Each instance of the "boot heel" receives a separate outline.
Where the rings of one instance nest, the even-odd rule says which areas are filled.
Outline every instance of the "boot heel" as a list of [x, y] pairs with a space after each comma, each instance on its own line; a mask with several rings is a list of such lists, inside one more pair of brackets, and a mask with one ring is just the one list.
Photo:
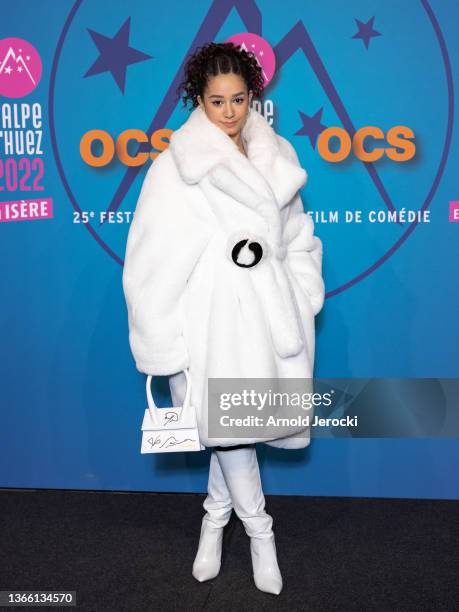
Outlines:
[[266, 538], [258, 538], [252, 537], [250, 541], [250, 546], [253, 570], [254, 580], [256, 586], [259, 590], [277, 595], [282, 591], [283, 585], [282, 577], [278, 565], [274, 534]]

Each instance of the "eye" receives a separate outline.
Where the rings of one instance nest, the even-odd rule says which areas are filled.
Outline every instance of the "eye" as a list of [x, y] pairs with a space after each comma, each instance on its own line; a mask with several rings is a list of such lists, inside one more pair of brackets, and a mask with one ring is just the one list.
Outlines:
[[[243, 103], [244, 102], [244, 98], [242, 97], [237, 97], [239, 98], [235, 98], [233, 101], [237, 103], [238, 105]], [[220, 100], [211, 101], [214, 106], [220, 106], [220, 105], [222, 101]]]

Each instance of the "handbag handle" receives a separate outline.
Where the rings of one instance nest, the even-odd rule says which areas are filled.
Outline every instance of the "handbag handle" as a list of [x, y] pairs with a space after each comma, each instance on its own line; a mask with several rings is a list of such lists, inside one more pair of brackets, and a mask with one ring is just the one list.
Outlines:
[[[157, 425], [157, 412], [158, 408], [155, 403], [151, 391], [151, 385], [152, 375], [148, 375], [146, 381], [146, 392], [148, 404], [148, 407], [152, 421]], [[182, 418], [184, 409], [187, 413], [190, 403], [191, 386], [190, 377], [191, 379], [188, 369], [182, 371], [184, 371], [187, 383], [186, 392], [181, 413], [180, 413]]]

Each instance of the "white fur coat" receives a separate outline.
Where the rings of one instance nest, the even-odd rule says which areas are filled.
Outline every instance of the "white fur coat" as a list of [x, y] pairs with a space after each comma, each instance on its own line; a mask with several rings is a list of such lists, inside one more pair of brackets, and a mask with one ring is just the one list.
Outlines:
[[268, 442], [264, 439], [209, 439], [207, 428], [207, 389], [209, 377], [222, 378], [313, 378], [315, 334], [314, 318], [323, 306], [322, 243], [314, 233], [313, 219], [304, 212], [298, 190], [306, 183], [307, 175], [289, 141], [275, 133], [263, 116], [251, 108], [242, 135], [248, 158], [241, 153], [232, 139], [208, 119], [204, 111], [196, 107], [182, 126], [172, 134], [169, 147], [156, 158], [146, 174], [128, 236], [123, 275], [123, 287], [128, 309], [129, 341], [138, 371], [154, 375], [169, 375], [174, 405], [180, 405], [184, 395], [184, 369], [188, 367], [191, 378], [191, 402], [196, 409], [201, 442], [206, 446], [225, 445], [263, 441], [277, 447], [296, 448], [307, 446], [309, 438], [284, 438]]

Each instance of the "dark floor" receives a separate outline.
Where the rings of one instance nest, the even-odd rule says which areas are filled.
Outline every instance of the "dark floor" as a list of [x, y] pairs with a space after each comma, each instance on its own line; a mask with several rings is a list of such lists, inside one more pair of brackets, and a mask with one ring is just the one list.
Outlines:
[[248, 537], [234, 514], [225, 532], [222, 568], [218, 578], [199, 584], [190, 573], [198, 542], [204, 494], [164, 494], [2, 489], [0, 493], [0, 553], [1, 557], [0, 590], [77, 590], [77, 609], [92, 611], [238, 611], [242, 610], [339, 611], [459, 611], [459, 501], [445, 501], [351, 498], [267, 496], [267, 510], [273, 516], [279, 562], [285, 587], [279, 596], [262, 593], [253, 584]]

